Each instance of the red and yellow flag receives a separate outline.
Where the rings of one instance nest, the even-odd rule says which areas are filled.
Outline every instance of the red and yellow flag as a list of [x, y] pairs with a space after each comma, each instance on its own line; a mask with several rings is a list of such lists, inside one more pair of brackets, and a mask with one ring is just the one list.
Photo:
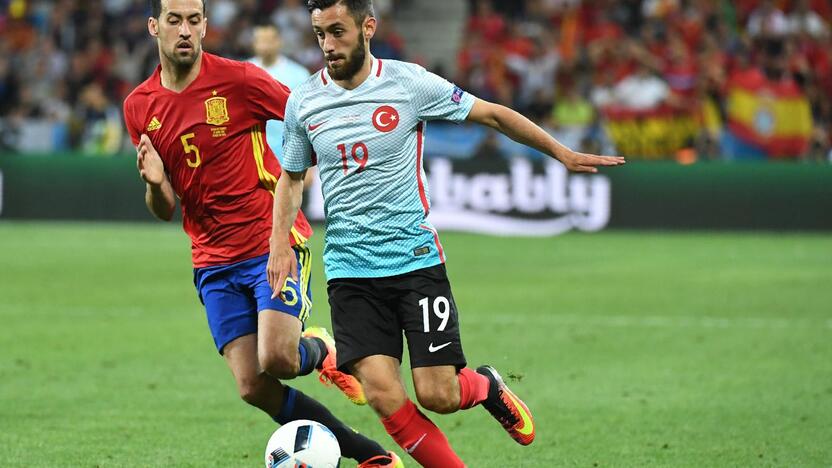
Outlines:
[[602, 110], [604, 118], [606, 131], [615, 146], [617, 154], [631, 158], [646, 159], [670, 159], [677, 151], [690, 145], [698, 133], [699, 125], [693, 111], [676, 109], [664, 105], [653, 109], [637, 111], [614, 107], [608, 107]]
[[773, 157], [792, 157], [804, 153], [808, 147], [813, 125], [810, 105], [806, 96], [792, 80], [773, 81], [766, 78], [761, 71], [754, 69], [738, 73], [729, 80], [726, 101], [727, 124], [730, 131], [741, 140], [760, 148]]

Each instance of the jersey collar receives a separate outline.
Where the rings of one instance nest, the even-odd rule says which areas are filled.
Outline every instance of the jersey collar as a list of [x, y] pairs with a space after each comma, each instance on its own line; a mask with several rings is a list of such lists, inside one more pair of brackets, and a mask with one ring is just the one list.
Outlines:
[[375, 76], [376, 78], [380, 78], [382, 73], [383, 67], [382, 59], [378, 59], [372, 56], [371, 71], [370, 77]]
[[[383, 67], [383, 60], [371, 56], [371, 70], [367, 80], [376, 78], [380, 78], [382, 73]], [[324, 66], [320, 73], [320, 78], [323, 86], [328, 86], [332, 80], [329, 74], [326, 66]]]

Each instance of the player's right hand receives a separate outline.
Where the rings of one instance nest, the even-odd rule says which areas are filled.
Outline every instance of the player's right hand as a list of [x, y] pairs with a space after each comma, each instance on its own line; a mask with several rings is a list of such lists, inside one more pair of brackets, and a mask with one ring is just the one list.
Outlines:
[[296, 282], [298, 281], [297, 268], [297, 258], [293, 250], [287, 240], [279, 241], [272, 236], [270, 239], [270, 250], [267, 268], [267, 275], [270, 286], [273, 292], [271, 298], [280, 297], [285, 303], [286, 299], [282, 291], [289, 277]]
[[597, 166], [614, 166], [626, 164], [625, 158], [617, 156], [601, 156], [576, 152], [569, 150], [564, 153], [557, 156], [557, 159], [570, 171], [577, 172], [598, 173]]
[[164, 165], [162, 160], [149, 138], [146, 134], [142, 134], [137, 149], [137, 168], [142, 179], [148, 184], [157, 186], [162, 184], [165, 178], [165, 172]]

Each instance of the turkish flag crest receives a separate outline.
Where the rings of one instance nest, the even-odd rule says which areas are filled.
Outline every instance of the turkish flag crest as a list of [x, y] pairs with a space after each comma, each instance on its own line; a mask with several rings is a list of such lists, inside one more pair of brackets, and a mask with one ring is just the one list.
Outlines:
[[372, 117], [373, 124], [378, 131], [386, 133], [394, 130], [398, 126], [399, 120], [399, 115], [396, 109], [390, 106], [385, 105], [377, 108]]

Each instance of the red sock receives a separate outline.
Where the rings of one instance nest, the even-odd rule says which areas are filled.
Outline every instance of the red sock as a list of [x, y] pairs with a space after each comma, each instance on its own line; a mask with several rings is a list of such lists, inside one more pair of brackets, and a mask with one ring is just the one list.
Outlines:
[[488, 378], [468, 368], [463, 368], [458, 374], [459, 385], [460, 389], [460, 409], [467, 409], [477, 405], [487, 398], [490, 384]]
[[451, 448], [447, 439], [440, 429], [427, 418], [411, 401], [407, 400], [405, 404], [390, 417], [382, 418], [382, 422], [386, 430], [398, 445], [408, 452], [418, 463], [427, 468], [465, 468], [464, 464]]

